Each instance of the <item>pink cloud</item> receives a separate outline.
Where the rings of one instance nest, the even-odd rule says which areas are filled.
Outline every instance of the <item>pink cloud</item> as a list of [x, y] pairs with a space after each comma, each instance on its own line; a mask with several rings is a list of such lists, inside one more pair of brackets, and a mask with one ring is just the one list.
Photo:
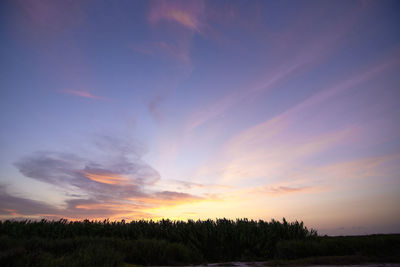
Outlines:
[[162, 1], [154, 1], [151, 6], [150, 13], [148, 19], [152, 24], [156, 24], [161, 21], [168, 21], [177, 23], [187, 29], [197, 32], [201, 32], [204, 25], [203, 21], [204, 15], [204, 5], [203, 1]]
[[160, 40], [152, 41], [146, 44], [133, 46], [134, 51], [151, 56], [157, 56], [161, 55], [171, 57], [185, 64], [191, 64], [190, 55], [191, 45], [193, 37], [193, 33], [198, 33], [203, 35], [207, 26], [205, 22], [205, 18], [204, 5], [203, 1], [167, 1], [162, 0], [151, 2], [148, 17], [148, 22], [152, 25], [156, 26], [167, 25], [168, 37]]
[[257, 190], [257, 191], [261, 193], [265, 193], [273, 195], [279, 195], [297, 193], [306, 193], [323, 191], [323, 189], [318, 187], [310, 186], [300, 186], [296, 187], [292, 186], [268, 186]]
[[82, 97], [86, 98], [97, 99], [106, 99], [99, 96], [95, 95], [94, 95], [88, 91], [84, 90], [63, 90], [62, 92], [66, 94], [68, 94]]
[[277, 69], [277, 70], [267, 74], [267, 78], [258, 84], [256, 84], [252, 87], [248, 88], [240, 88], [232, 92], [206, 107], [193, 113], [189, 119], [186, 126], [186, 131], [190, 132], [208, 121], [216, 118], [222, 115], [223, 113], [243, 99], [248, 98], [250, 94], [257, 95], [260, 93], [264, 93], [274, 88], [277, 84], [290, 76], [296, 70], [304, 64], [300, 61], [299, 61], [282, 67]]
[[275, 116], [274, 120], [290, 120], [294, 116], [305, 110], [330, 99], [331, 98], [359, 85], [367, 82], [388, 71], [390, 71], [396, 67], [399, 63], [400, 50], [396, 50], [395, 52], [391, 54], [383, 60], [378, 63], [374, 65], [369, 66], [365, 69], [346, 79], [337, 83], [336, 84], [321, 91], [312, 96], [276, 117]]
[[[395, 51], [383, 60], [331, 85], [278, 115], [243, 131], [229, 140], [215, 157], [199, 170], [198, 177], [205, 176], [215, 176], [222, 183], [232, 183], [261, 177], [286, 179], [290, 180], [295, 178], [295, 174], [283, 171], [289, 166], [303, 173], [308, 160], [316, 157], [322, 153], [329, 152], [332, 148], [348, 146], [355, 148], [363, 143], [370, 145], [388, 140], [394, 140], [398, 133], [385, 126], [391, 123], [393, 117], [365, 122], [357, 122], [334, 129], [315, 129], [311, 131], [302, 125], [304, 121], [316, 125], [320, 125], [320, 119], [329, 115], [330, 110], [321, 110], [317, 108], [335, 99], [340, 103], [343, 99], [337, 100], [336, 98], [353, 89], [365, 85], [372, 80], [396, 69], [399, 64], [398, 58], [399, 53]], [[309, 116], [310, 113], [320, 113], [315, 116]], [[311, 177], [322, 177], [322, 175], [311, 175]]]
[[[271, 46], [274, 52], [273, 59], [281, 63], [272, 67], [267, 65], [263, 76], [257, 81], [241, 88], [233, 88], [231, 92], [214, 102], [195, 111], [189, 118], [186, 124], [186, 131], [189, 132], [206, 123], [221, 116], [231, 108], [244, 99], [256, 100], [261, 94], [265, 94], [296, 75], [306, 72], [316, 65], [320, 63], [336, 49], [343, 45], [344, 40], [353, 29], [364, 13], [364, 9], [350, 10], [341, 20], [333, 21], [328, 32], [324, 27], [318, 35], [308, 35], [306, 32], [312, 22], [309, 11], [303, 11], [291, 24], [286, 30], [279, 34], [268, 33], [268, 29], [264, 29], [266, 37], [261, 38]], [[229, 8], [231, 14], [227, 16], [231, 19], [235, 18], [235, 12]], [[259, 22], [254, 24], [258, 27], [261, 27]]]

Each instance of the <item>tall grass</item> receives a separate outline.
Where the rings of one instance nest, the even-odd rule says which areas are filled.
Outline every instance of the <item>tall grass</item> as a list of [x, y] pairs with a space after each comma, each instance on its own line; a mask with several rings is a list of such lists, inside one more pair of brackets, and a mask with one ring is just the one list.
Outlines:
[[112, 222], [108, 220], [100, 221], [68, 221], [63, 219], [58, 221], [29, 221], [0, 221], [0, 266], [119, 266], [125, 263], [145, 265], [184, 265], [200, 263], [244, 260], [249, 261], [279, 259], [296, 259], [308, 257], [322, 257], [341, 256], [342, 261], [352, 255], [371, 261], [399, 261], [400, 249], [400, 235], [383, 235], [352, 237], [320, 237], [313, 229], [309, 230], [302, 222], [272, 221], [268, 222], [243, 219], [231, 220], [226, 219], [189, 221], [173, 221], [169, 220], [153, 221]]
[[108, 220], [100, 221], [68, 221], [63, 219], [58, 221], [49, 221], [45, 220], [37, 221], [0, 221], [0, 266], [23, 266], [19, 262], [30, 262], [31, 266], [63, 266], [116, 266], [124, 261], [132, 263], [147, 265], [175, 265], [191, 263], [240, 260], [263, 260], [271, 258], [276, 254], [276, 244], [281, 240], [303, 240], [316, 236], [316, 231], [307, 229], [302, 222], [294, 222], [288, 223], [284, 218], [282, 222], [274, 220], [269, 222], [243, 219], [231, 220], [226, 219], [189, 221], [173, 221], [169, 220], [153, 221], [112, 222]]

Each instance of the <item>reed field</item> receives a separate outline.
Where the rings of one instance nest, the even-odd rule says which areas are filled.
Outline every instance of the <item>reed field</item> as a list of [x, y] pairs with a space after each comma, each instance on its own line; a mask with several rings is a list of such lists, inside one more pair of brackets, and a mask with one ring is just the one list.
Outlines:
[[398, 262], [400, 253], [400, 235], [381, 235], [346, 237], [335, 237], [319, 236], [315, 230], [309, 229], [301, 222], [288, 222], [284, 219], [280, 221], [273, 220], [269, 222], [243, 219], [231, 220], [226, 219], [189, 221], [174, 221], [168, 220], [150, 221], [112, 222], [108, 220], [100, 221], [68, 221], [63, 219], [58, 221], [29, 221], [14, 221], [8, 220], [0, 222], [0, 266], [121, 266], [125, 264], [146, 265], [191, 265], [215, 262], [244, 261], [261, 261], [280, 262], [313, 257], [344, 256], [358, 257], [358, 261], [375, 262]]

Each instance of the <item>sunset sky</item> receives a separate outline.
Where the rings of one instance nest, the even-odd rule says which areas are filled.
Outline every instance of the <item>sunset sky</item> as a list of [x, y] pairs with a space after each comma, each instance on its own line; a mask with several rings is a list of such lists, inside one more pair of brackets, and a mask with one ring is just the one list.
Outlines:
[[400, 1], [161, 1], [94, 1], [12, 0], [0, 2], [0, 218], [95, 219], [125, 220], [170, 218], [176, 220], [217, 218], [282, 219], [302, 221], [322, 234], [400, 233]]

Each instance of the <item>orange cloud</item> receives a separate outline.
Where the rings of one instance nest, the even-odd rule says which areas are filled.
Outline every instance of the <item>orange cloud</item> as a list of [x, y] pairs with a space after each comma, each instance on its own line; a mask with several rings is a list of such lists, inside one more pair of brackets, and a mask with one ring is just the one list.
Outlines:
[[86, 172], [82, 172], [83, 175], [93, 181], [95, 181], [101, 183], [116, 185], [119, 185], [128, 184], [129, 182], [128, 178], [115, 174], [111, 173], [101, 173], [101, 174]]

